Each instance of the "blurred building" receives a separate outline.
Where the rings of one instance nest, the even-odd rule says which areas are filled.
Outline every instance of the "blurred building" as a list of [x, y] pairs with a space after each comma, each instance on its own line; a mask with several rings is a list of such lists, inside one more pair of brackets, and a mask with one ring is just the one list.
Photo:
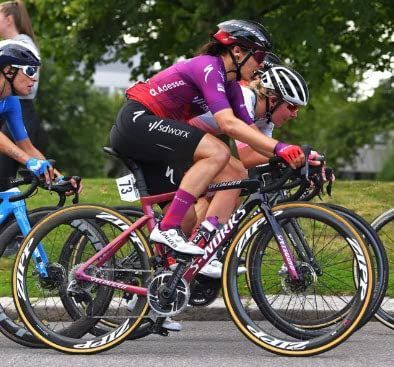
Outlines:
[[393, 143], [394, 141], [394, 132], [393, 130], [387, 138], [381, 135], [376, 135], [374, 143], [372, 146], [367, 144], [357, 150], [358, 154], [352, 163], [345, 166], [339, 170], [340, 176], [341, 178], [356, 179], [371, 179], [375, 178], [376, 174], [381, 171], [389, 153], [394, 149]]

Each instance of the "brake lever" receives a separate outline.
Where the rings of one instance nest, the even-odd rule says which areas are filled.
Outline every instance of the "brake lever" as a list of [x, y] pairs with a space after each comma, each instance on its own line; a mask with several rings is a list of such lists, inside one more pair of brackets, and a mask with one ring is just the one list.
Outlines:
[[309, 161], [308, 159], [312, 149], [311, 148], [311, 147], [307, 145], [300, 146], [304, 152], [305, 160], [305, 165], [301, 168], [300, 172], [305, 178], [308, 182], [310, 181], [309, 176]]
[[76, 181], [77, 187], [76, 185], [76, 189], [74, 193], [74, 198], [72, 199], [72, 203], [75, 204], [77, 204], [79, 201], [79, 190], [80, 186], [81, 178], [80, 176], [73, 176], [72, 178]]
[[325, 171], [326, 178], [328, 182], [326, 189], [327, 194], [331, 197], [332, 192], [333, 180], [333, 170], [331, 168], [327, 167], [326, 166]]

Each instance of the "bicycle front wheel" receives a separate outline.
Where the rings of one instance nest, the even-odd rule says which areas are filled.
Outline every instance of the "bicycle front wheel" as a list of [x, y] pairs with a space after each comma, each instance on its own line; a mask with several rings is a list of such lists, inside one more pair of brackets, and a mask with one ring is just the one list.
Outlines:
[[394, 209], [390, 209], [374, 220], [371, 224], [378, 234], [386, 250], [389, 261], [389, 282], [385, 296], [375, 316], [378, 320], [389, 328], [394, 329]]
[[[299, 278], [292, 281], [277, 243], [273, 240], [272, 230], [262, 214], [252, 218], [243, 226], [230, 244], [224, 263], [222, 284], [224, 300], [231, 316], [236, 325], [246, 337], [257, 345], [277, 354], [293, 356], [306, 356], [324, 352], [343, 342], [355, 329], [364, 315], [372, 298], [374, 282], [374, 275], [370, 256], [365, 243], [358, 233], [345, 219], [326, 208], [307, 203], [289, 203], [274, 207], [273, 212], [279, 224], [283, 227], [294, 221], [299, 225], [303, 248], [293, 245], [297, 243], [296, 239], [291, 237], [291, 232], [282, 230], [282, 236], [288, 240]], [[322, 330], [303, 330], [288, 321], [300, 320], [301, 325], [306, 319], [311, 322], [332, 316], [336, 312], [342, 312], [346, 307], [346, 316]], [[245, 256], [247, 249], [252, 259], [247, 260], [248, 270], [248, 281], [238, 276], [236, 269]], [[354, 285], [354, 259], [356, 259], [357, 270], [360, 275], [360, 287]], [[262, 241], [252, 241], [258, 234], [262, 234]], [[255, 249], [248, 249], [248, 243], [254, 243]]]
[[[48, 216], [35, 226], [23, 242], [16, 258], [13, 277], [13, 293], [16, 309], [27, 327], [39, 341], [62, 352], [78, 354], [98, 353], [113, 347], [125, 339], [137, 328], [149, 310], [146, 297], [133, 295], [104, 285], [113, 282], [145, 286], [151, 273], [148, 259], [152, 253], [144, 235], [137, 229], [126, 239], [123, 246], [102, 266], [91, 265], [85, 273], [104, 280], [102, 284], [76, 280], [75, 273], [81, 265], [132, 224], [130, 220], [113, 209], [94, 205], [77, 205], [72, 207], [62, 209]], [[120, 320], [117, 326], [100, 335], [91, 334], [98, 322], [115, 317]], [[83, 251], [71, 251], [63, 248], [68, 239], [75, 236], [83, 238], [84, 246], [80, 247]], [[46, 257], [45, 266], [46, 276], [37, 265], [37, 253]], [[70, 262], [70, 253], [75, 255], [75, 261]], [[134, 301], [132, 309], [128, 307], [130, 300]], [[127, 260], [127, 267], [123, 266]]]
[[[12, 271], [16, 253], [23, 239], [23, 236], [16, 220], [12, 220], [2, 230], [0, 237], [0, 265], [2, 284], [0, 292], [0, 332], [11, 340], [21, 345], [34, 348], [41, 348], [46, 346], [38, 341], [25, 327], [23, 323], [19, 319], [17, 315], [12, 297], [11, 285]], [[46, 207], [33, 210], [27, 213], [31, 227], [47, 215], [58, 209], [57, 207]]]

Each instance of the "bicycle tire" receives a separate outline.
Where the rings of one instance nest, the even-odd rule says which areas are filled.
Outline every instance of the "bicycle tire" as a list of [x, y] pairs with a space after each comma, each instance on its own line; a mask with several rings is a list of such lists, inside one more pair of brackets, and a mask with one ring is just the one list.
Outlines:
[[[32, 348], [46, 348], [46, 345], [41, 343], [25, 328], [24, 324], [17, 320], [16, 313], [12, 304], [7, 299], [7, 303], [0, 302], [0, 332], [9, 339], [21, 345]], [[6, 249], [19, 238], [23, 238], [15, 218], [8, 220], [6, 224], [3, 223], [0, 238], [0, 261], [3, 256]], [[59, 209], [59, 207], [42, 207], [28, 211], [27, 216], [32, 227], [45, 216]], [[142, 211], [139, 207], [129, 206], [117, 206], [116, 209], [130, 218], [138, 218], [144, 215]], [[147, 326], [142, 325], [128, 338], [135, 339], [144, 337], [150, 334]], [[11, 270], [7, 271], [5, 263], [1, 268], [7, 272], [12, 272], [12, 261], [8, 261]], [[11, 275], [8, 277], [11, 279]]]
[[393, 261], [394, 257], [394, 208], [391, 208], [373, 220], [371, 224], [378, 234], [381, 239], [386, 250], [389, 253], [388, 258], [392, 261], [389, 261], [389, 283], [386, 296], [375, 315], [376, 319], [389, 328], [394, 329], [394, 313], [392, 307], [394, 301], [394, 297], [392, 296], [394, 289], [394, 265]]
[[[6, 298], [1, 298], [0, 307], [0, 332], [9, 339], [23, 346], [34, 348], [42, 348], [46, 346], [38, 341], [25, 327], [23, 323], [18, 322], [14, 308], [13, 301], [9, 302]], [[15, 220], [9, 220], [6, 227], [3, 228], [0, 237], [0, 262], [3, 257], [3, 262], [2, 271], [6, 273], [6, 279], [9, 272], [10, 283], [11, 281], [12, 264], [14, 259], [13, 255], [7, 256], [12, 258], [8, 262], [4, 257], [5, 250], [19, 238], [23, 237], [19, 229], [18, 225]], [[44, 217], [58, 209], [57, 207], [43, 207], [28, 212], [28, 216], [31, 226], [33, 226]], [[10, 270], [6, 270], [9, 265]]]
[[[152, 323], [149, 321], [143, 321], [137, 329], [132, 332], [128, 337], [128, 340], [134, 340], [142, 338], [147, 336], [152, 333], [151, 326]], [[112, 328], [113, 329], [119, 325], [117, 323], [111, 320], [102, 320], [94, 326], [93, 330], [90, 331], [93, 335], [98, 336], [104, 335], [106, 333]], [[135, 207], [123, 206], [118, 206], [114, 208], [131, 219], [138, 218], [142, 217], [144, 215], [143, 211], [139, 208]], [[73, 251], [82, 251], [81, 247], [83, 247], [86, 243], [86, 241], [81, 240], [80, 236], [74, 236], [69, 238], [65, 244], [64, 249], [73, 249]], [[68, 255], [65, 252], [63, 255], [65, 258], [73, 256], [71, 252], [70, 251]], [[148, 238], [146, 238], [146, 242], [149, 244]], [[69, 312], [71, 313], [73, 312], [70, 307]], [[78, 258], [74, 259], [78, 262]], [[65, 262], [69, 262], [66, 259]]]
[[[63, 327], [58, 334], [54, 329], [57, 323], [62, 324], [61, 319], [55, 321], [51, 324], [40, 317], [39, 310], [34, 308], [37, 303], [37, 295], [30, 303], [29, 294], [29, 265], [34, 269], [34, 265], [29, 264], [31, 254], [40, 242], [49, 247], [51, 233], [53, 229], [55, 238], [58, 230], [64, 231], [68, 226], [73, 232], [75, 229], [72, 224], [84, 224], [84, 230], [89, 230], [89, 226], [85, 224], [87, 220], [94, 220], [98, 218], [106, 221], [111, 230], [119, 232], [132, 224], [126, 217], [110, 208], [94, 205], [77, 205], [72, 207], [61, 209], [55, 213], [51, 214], [35, 226], [23, 242], [16, 259], [13, 280], [13, 294], [16, 307], [18, 312], [28, 329], [43, 343], [62, 352], [74, 354], [88, 354], [97, 353], [112, 348], [126, 338], [136, 329], [148, 310], [148, 305], [145, 297], [138, 297], [137, 304], [134, 309], [134, 314], [127, 315], [126, 321], [117, 328], [100, 337], [95, 337], [83, 330], [84, 336], [72, 337], [63, 335]], [[140, 278], [144, 283], [150, 270], [148, 259], [152, 254], [151, 250], [144, 237], [136, 230], [132, 239], [127, 239], [131, 244], [138, 255], [138, 259], [143, 267], [137, 271], [142, 274]], [[74, 322], [68, 318], [67, 323], [83, 324], [86, 328], [91, 323], [89, 331], [100, 319], [106, 318], [107, 307], [102, 308], [95, 303], [92, 295], [91, 309], [79, 320]], [[55, 261], [59, 253], [58, 243], [54, 240], [53, 252]], [[116, 269], [107, 269], [103, 266], [103, 274], [113, 274]], [[85, 286], [99, 288], [102, 286], [83, 282], [81, 289]], [[65, 278], [69, 282], [70, 272], [59, 281], [62, 285]], [[56, 301], [51, 304], [57, 307], [63, 307], [62, 303]], [[62, 310], [55, 315], [65, 316]], [[58, 294], [58, 290], [54, 289], [54, 295]], [[51, 254], [51, 250], [46, 253]]]
[[[372, 301], [369, 308], [359, 326], [360, 328], [370, 321], [379, 309], [387, 290], [389, 277], [389, 263], [387, 254], [384, 246], [380, 238], [374, 228], [362, 217], [349, 209], [333, 204], [321, 204], [334, 210], [342, 215], [351, 222], [365, 239], [371, 254], [373, 261], [373, 265], [375, 273], [375, 287]], [[359, 281], [356, 278], [355, 281]]]
[[[222, 286], [224, 300], [233, 321], [243, 334], [256, 345], [277, 354], [292, 356], [304, 356], [322, 353], [336, 346], [348, 338], [356, 328], [364, 315], [372, 298], [373, 288], [373, 273], [371, 259], [366, 246], [361, 237], [347, 221], [329, 209], [308, 203], [289, 203], [274, 207], [273, 211], [279, 221], [288, 218], [300, 218], [300, 216], [316, 218], [329, 225], [345, 239], [346, 243], [352, 253], [357, 250], [358, 264], [362, 269], [363, 283], [357, 290], [357, 294], [346, 319], [335, 324], [329, 332], [313, 334], [306, 338], [304, 331], [290, 325], [290, 337], [288, 328], [289, 324], [275, 312], [266, 309], [270, 304], [262, 301], [256, 305], [257, 309], [270, 322], [264, 321], [260, 324], [253, 320], [249, 308], [254, 299], [251, 295], [246, 301], [241, 298], [241, 291], [247, 289], [237, 278], [236, 269], [250, 238], [257, 233], [267, 231], [268, 227], [265, 223], [265, 219], [261, 213], [250, 219], [239, 231], [236, 236], [231, 242], [226, 254], [223, 271]], [[252, 290], [259, 285], [251, 282]], [[261, 288], [256, 294], [264, 294]]]

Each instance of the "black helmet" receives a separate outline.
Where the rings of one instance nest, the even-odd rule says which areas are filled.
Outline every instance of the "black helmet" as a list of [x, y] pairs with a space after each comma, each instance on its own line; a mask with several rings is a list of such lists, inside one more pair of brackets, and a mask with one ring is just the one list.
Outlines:
[[282, 64], [281, 60], [278, 56], [271, 52], [266, 53], [266, 54], [262, 68], [259, 69], [259, 72], [264, 72], [271, 68]]
[[22, 41], [9, 40], [5, 40], [0, 42], [0, 67], [7, 65], [19, 65], [40, 66], [40, 59], [35, 49], [27, 43]]
[[218, 24], [219, 30], [212, 36], [223, 45], [239, 45], [247, 49], [269, 51], [273, 48], [271, 37], [268, 31], [260, 23], [252, 21], [236, 20], [230, 20]]

